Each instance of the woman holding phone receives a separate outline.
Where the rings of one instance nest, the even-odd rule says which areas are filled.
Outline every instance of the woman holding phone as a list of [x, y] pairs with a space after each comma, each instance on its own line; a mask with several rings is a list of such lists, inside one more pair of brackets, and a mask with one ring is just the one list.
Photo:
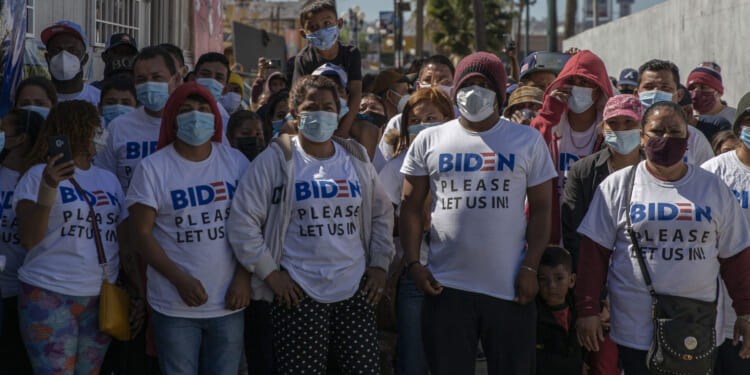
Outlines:
[[[13, 202], [19, 226], [20, 243], [28, 252], [18, 274], [21, 284], [18, 303], [21, 335], [29, 355], [34, 372], [38, 374], [57, 373], [98, 373], [110, 340], [109, 336], [98, 330], [99, 295], [103, 277], [113, 283], [117, 278], [119, 266], [118, 226], [127, 215], [124, 205], [124, 194], [116, 177], [111, 173], [95, 166], [90, 162], [95, 154], [94, 138], [100, 133], [100, 118], [95, 107], [88, 102], [76, 100], [58, 104], [51, 111], [29, 156], [25, 170], [16, 188]], [[92, 217], [95, 217], [101, 239], [100, 244], [106, 259], [106, 264], [100, 265], [97, 255], [98, 249]], [[69, 152], [56, 151], [50, 155], [49, 140], [56, 147]], [[65, 152], [72, 160], [63, 160]]]

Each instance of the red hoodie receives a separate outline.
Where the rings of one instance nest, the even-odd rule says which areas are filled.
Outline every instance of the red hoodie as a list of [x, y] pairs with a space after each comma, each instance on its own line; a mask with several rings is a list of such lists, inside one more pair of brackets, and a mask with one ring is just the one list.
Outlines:
[[189, 82], [181, 85], [171, 94], [166, 104], [164, 109], [157, 148], [158, 150], [174, 142], [176, 139], [177, 128], [176, 123], [176, 119], [179, 106], [186, 100], [188, 96], [195, 94], [201, 96], [210, 103], [215, 120], [215, 129], [213, 137], [210, 139], [214, 142], [222, 143], [223, 122], [217, 104], [209, 90], [204, 86], [196, 82]]
[[[602, 112], [608, 99], [613, 96], [612, 86], [603, 61], [591, 51], [585, 50], [572, 56], [556, 79], [547, 89], [545, 93], [543, 107], [536, 118], [532, 121], [531, 126], [540, 131], [548, 146], [551, 155], [559, 174], [556, 186], [553, 190], [552, 222], [549, 243], [559, 244], [561, 240], [560, 208], [561, 198], [567, 172], [573, 162], [594, 152], [601, 141], [600, 136], [585, 155], [580, 154], [574, 155], [559, 152], [564, 137], [570, 137], [570, 126], [567, 119], [568, 105], [554, 98], [549, 95], [552, 91], [564, 85], [567, 78], [574, 76], [583, 77], [597, 84], [603, 94], [595, 104], [597, 111], [597, 122], [601, 121]], [[565, 138], [565, 142], [572, 142]]]

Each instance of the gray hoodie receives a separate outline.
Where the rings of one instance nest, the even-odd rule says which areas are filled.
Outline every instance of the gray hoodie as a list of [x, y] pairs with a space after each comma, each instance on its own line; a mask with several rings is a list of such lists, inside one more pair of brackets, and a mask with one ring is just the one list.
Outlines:
[[[232, 200], [231, 213], [226, 225], [228, 238], [237, 259], [252, 275], [252, 299], [273, 301], [273, 293], [263, 280], [272, 272], [278, 270], [282, 255], [283, 245], [292, 211], [292, 191], [294, 175], [293, 149], [290, 135], [279, 135], [251, 164], [242, 177]], [[384, 190], [372, 165], [361, 147], [353, 141], [333, 137], [349, 154], [361, 186], [362, 198], [360, 221], [363, 246], [365, 250], [367, 267], [377, 267], [387, 271], [388, 267], [395, 252], [392, 235], [393, 229], [393, 207]]]

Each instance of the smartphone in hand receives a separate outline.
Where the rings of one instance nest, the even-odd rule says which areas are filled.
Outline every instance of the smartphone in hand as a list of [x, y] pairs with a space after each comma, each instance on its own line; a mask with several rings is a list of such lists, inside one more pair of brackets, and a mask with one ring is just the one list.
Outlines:
[[49, 156], [53, 157], [59, 154], [63, 154], [62, 158], [58, 159], [55, 163], [56, 166], [73, 160], [71, 147], [70, 142], [68, 135], [59, 135], [57, 136], [50, 136], [48, 139]]

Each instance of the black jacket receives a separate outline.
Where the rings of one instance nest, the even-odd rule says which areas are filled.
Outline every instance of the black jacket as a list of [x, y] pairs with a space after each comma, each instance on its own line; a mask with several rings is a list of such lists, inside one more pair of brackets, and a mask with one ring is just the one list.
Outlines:
[[577, 269], [581, 238], [577, 230], [585, 215], [593, 198], [595, 192], [600, 183], [610, 174], [607, 161], [611, 155], [608, 147], [604, 147], [602, 150], [581, 159], [573, 164], [568, 172], [562, 199], [561, 217], [563, 241], [564, 247], [572, 254], [574, 273]]
[[582, 375], [583, 355], [583, 350], [578, 342], [575, 328], [576, 316], [572, 293], [568, 293], [566, 300], [572, 318], [568, 332], [556, 321], [551, 309], [538, 296], [536, 301], [538, 310], [537, 325], [536, 357], [537, 365], [536, 375]]

